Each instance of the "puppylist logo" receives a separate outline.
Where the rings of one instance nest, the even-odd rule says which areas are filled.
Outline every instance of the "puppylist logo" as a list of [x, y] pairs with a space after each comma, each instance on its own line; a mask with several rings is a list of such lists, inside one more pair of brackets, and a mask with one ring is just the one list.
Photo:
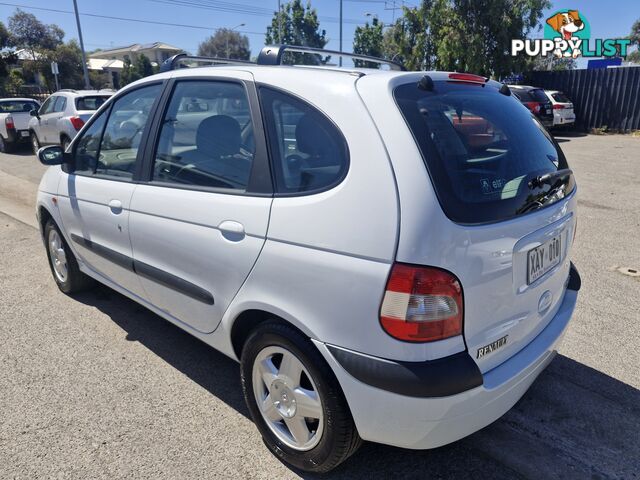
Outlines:
[[546, 56], [553, 55], [559, 58], [566, 57], [576, 58], [580, 56], [589, 57], [614, 57], [618, 55], [623, 57], [627, 55], [627, 48], [630, 43], [630, 39], [590, 39], [591, 34], [590, 25], [586, 18], [580, 14], [578, 10], [560, 10], [546, 19], [544, 30], [544, 39], [513, 39], [511, 47], [511, 55], [516, 56], [523, 53], [529, 56]]

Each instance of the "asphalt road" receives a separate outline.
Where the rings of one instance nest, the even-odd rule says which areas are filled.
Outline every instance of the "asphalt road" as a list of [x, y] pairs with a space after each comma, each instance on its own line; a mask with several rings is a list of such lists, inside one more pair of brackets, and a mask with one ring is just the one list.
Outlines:
[[[72, 298], [59, 293], [50, 275], [41, 242], [34, 228], [0, 212], [0, 478], [298, 478], [300, 474], [289, 469], [267, 452], [249, 418], [241, 393], [237, 364], [131, 301], [104, 287]], [[559, 138], [579, 182], [579, 223], [573, 258], [584, 280], [576, 313], [558, 356], [513, 410], [485, 429], [457, 443], [431, 451], [408, 451], [369, 443], [328, 478], [493, 478], [574, 478], [579, 479], [640, 478], [640, 279], [619, 273], [618, 267], [640, 268], [640, 139], [626, 136], [575, 136]], [[35, 183], [43, 171], [31, 155], [0, 155], [0, 195], [18, 216], [30, 211]]]

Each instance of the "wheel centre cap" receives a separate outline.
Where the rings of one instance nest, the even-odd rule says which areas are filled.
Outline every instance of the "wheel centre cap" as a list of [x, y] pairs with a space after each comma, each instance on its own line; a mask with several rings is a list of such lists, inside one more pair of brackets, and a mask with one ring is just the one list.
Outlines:
[[270, 393], [274, 406], [283, 417], [288, 418], [295, 416], [296, 410], [296, 400], [293, 392], [281, 379], [277, 379], [271, 384]]

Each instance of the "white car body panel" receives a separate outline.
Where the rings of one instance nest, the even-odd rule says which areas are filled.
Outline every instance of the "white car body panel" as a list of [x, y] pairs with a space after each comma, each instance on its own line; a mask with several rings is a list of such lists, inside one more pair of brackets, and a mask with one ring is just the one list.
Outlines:
[[[56, 167], [49, 169], [40, 186], [38, 206], [49, 211], [79, 258], [81, 270], [126, 295], [236, 360], [238, 356], [230, 339], [235, 320], [246, 311], [259, 310], [278, 317], [300, 329], [317, 346], [341, 384], [359, 432], [363, 439], [409, 448], [433, 448], [452, 442], [494, 421], [512, 407], [552, 359], [575, 307], [577, 292], [566, 288], [570, 265], [570, 251], [576, 223], [576, 193], [544, 209], [494, 224], [470, 226], [453, 223], [444, 213], [415, 140], [393, 98], [393, 88], [401, 83], [418, 82], [423, 73], [366, 71], [366, 76], [334, 69], [236, 66], [178, 70], [138, 81], [123, 90], [160, 78], [189, 76], [241, 78], [286, 91], [312, 104], [336, 124], [348, 143], [350, 163], [347, 175], [338, 185], [322, 192], [298, 196], [262, 196], [236, 195], [149, 184], [75, 178]], [[458, 276], [464, 292], [464, 334], [431, 343], [402, 343], [380, 328], [380, 306], [393, 262], [441, 267]], [[416, 398], [369, 386], [348, 373], [330, 352], [330, 346], [386, 361], [428, 362], [468, 351], [482, 375], [483, 385], [455, 395], [437, 398]], [[214, 304], [203, 303], [97, 256], [72, 239], [73, 235], [97, 242], [116, 252], [187, 281], [214, 295]], [[527, 287], [526, 253], [561, 231], [564, 249], [559, 264]], [[503, 347], [477, 359], [476, 350], [506, 335], [509, 339]], [[231, 234], [220, 226], [229, 220], [244, 229]], [[122, 202], [122, 212], [114, 213], [108, 205], [114, 198]], [[538, 302], [547, 290], [553, 296], [542, 311]], [[447, 77], [446, 73], [429, 73], [435, 81]], [[50, 198], [58, 196], [57, 208]]]
[[576, 116], [574, 111], [574, 107], [573, 103], [565, 102], [558, 102], [552, 95], [560, 92], [553, 90], [545, 90], [545, 92], [552, 104], [552, 106], [560, 105], [564, 108], [559, 109], [555, 108], [553, 110], [553, 126], [570, 125], [575, 123]]

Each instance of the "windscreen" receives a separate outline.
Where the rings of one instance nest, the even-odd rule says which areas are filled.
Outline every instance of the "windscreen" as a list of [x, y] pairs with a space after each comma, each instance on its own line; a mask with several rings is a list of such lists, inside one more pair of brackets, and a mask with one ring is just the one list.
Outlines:
[[0, 103], [0, 113], [15, 113], [30, 112], [31, 110], [38, 109], [39, 105], [32, 101], [5, 101]]
[[89, 111], [97, 110], [102, 104], [108, 100], [109, 96], [85, 96], [83, 97], [79, 97], [75, 99], [76, 106], [76, 110], [91, 110]]
[[414, 83], [398, 86], [394, 92], [395, 99], [417, 143], [433, 182], [435, 190], [444, 212], [449, 218], [458, 223], [473, 224], [501, 221], [554, 203], [573, 190], [573, 177], [568, 175], [554, 183], [530, 186], [530, 181], [541, 175], [568, 168], [565, 157], [553, 139], [529, 111], [515, 97], [503, 95], [493, 86], [436, 81], [431, 91], [422, 90]]

